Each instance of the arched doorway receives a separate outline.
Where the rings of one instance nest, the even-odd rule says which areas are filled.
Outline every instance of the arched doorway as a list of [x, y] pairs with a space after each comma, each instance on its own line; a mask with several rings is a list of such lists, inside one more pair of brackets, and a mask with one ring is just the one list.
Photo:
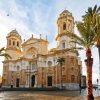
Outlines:
[[31, 86], [34, 87], [35, 83], [35, 75], [32, 75], [31, 78]]
[[48, 84], [48, 86], [52, 86], [52, 76], [48, 76], [47, 78]]
[[19, 78], [17, 78], [16, 81], [16, 87], [19, 87]]

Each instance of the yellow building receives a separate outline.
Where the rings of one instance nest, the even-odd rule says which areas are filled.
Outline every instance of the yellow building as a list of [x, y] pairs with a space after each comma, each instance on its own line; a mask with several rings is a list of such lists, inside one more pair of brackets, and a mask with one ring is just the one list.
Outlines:
[[[81, 73], [81, 62], [77, 52], [68, 51], [69, 48], [77, 46], [75, 44], [70, 42], [71, 40], [72, 42], [71, 34], [74, 34], [74, 18], [71, 13], [67, 10], [64, 10], [59, 16], [58, 20], [57, 21], [58, 29], [58, 33], [56, 38], [57, 44], [57, 45], [56, 49], [49, 51], [48, 50], [48, 41], [47, 39], [43, 39], [40, 37], [39, 39], [32, 36], [32, 37], [22, 43], [21, 37], [17, 31], [16, 30], [12, 30], [7, 36], [7, 44], [6, 53], [7, 53], [13, 58], [11, 59], [5, 59], [3, 63], [3, 87], [59, 87], [61, 86], [61, 82], [62, 80], [62, 85], [67, 89], [75, 89], [79, 88], [80, 77]], [[58, 57], [62, 57], [65, 58], [65, 62], [62, 67], [62, 73], [61, 71], [61, 67], [57, 62]]]

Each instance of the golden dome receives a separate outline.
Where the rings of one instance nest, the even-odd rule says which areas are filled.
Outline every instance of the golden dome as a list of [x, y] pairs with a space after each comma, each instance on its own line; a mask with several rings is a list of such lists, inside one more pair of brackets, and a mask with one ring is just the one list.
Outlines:
[[60, 15], [60, 16], [64, 16], [67, 15], [72, 16], [72, 12], [71, 14], [68, 10], [64, 10]]
[[8, 32], [7, 38], [13, 36], [17, 37], [17, 38], [21, 39], [21, 37], [17, 31], [16, 29], [14, 30], [12, 30], [9, 34]]

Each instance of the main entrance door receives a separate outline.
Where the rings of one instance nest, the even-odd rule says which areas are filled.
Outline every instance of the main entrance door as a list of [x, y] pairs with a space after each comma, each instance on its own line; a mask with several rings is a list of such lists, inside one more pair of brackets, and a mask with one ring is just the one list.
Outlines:
[[52, 86], [52, 76], [48, 76], [48, 80], [47, 78], [48, 82], [48, 86]]
[[19, 87], [19, 78], [17, 78], [16, 81], [16, 87]]
[[35, 83], [35, 75], [32, 75], [31, 80], [31, 86], [34, 87]]

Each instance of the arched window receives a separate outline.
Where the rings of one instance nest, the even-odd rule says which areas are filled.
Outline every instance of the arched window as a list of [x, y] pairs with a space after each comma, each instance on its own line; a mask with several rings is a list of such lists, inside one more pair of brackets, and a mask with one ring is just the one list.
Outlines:
[[17, 45], [19, 48], [19, 42], [17, 40]]
[[44, 61], [44, 65], [46, 66], [46, 61]]
[[66, 48], [65, 47], [65, 42], [63, 42], [62, 45], [62, 49]]
[[66, 30], [66, 23], [64, 21], [63, 26], [63, 30]]
[[20, 68], [20, 66], [17, 66], [17, 70], [21, 69]]
[[13, 41], [13, 47], [15, 45], [15, 41]]
[[71, 26], [69, 22], [68, 27], [69, 32], [71, 30]]
[[72, 31], [72, 20], [68, 19], [68, 25], [67, 23], [68, 27], [68, 31]]
[[28, 71], [29, 67], [29, 66], [26, 67]]
[[32, 69], [33, 71], [36, 67], [35, 63], [33, 64], [32, 65]]
[[9, 45], [11, 45], [11, 40], [9, 40]]

